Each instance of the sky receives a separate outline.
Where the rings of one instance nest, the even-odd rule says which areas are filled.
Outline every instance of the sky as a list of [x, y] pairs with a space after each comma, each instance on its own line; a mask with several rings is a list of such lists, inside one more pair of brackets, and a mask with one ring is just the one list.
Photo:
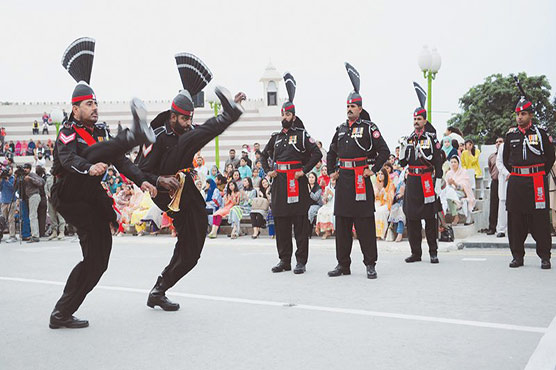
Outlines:
[[[469, 88], [482, 82], [488, 75], [524, 72], [530, 75], [546, 75], [556, 93], [556, 1], [551, 0], [405, 1], [288, 1], [243, 0], [231, 1], [99, 1], [0, 1], [0, 101], [68, 101], [75, 83], [60, 64], [63, 51], [75, 39], [83, 36], [94, 37], [97, 41], [91, 83], [99, 100], [126, 100], [135, 95], [145, 100], [171, 99], [181, 86], [173, 55], [179, 52], [190, 52], [204, 60], [215, 76], [214, 82], [235, 91], [244, 91], [251, 99], [261, 99], [263, 91], [259, 80], [270, 60], [280, 73], [290, 71], [297, 79], [296, 111], [310, 133], [328, 145], [337, 125], [345, 120], [346, 98], [352, 88], [343, 64], [346, 60], [356, 67], [361, 75], [361, 91], [363, 104], [391, 147], [401, 135], [409, 134], [412, 129], [412, 113], [418, 102], [411, 82], [416, 81], [426, 88], [426, 82], [416, 60], [424, 45], [437, 48], [442, 58], [442, 66], [433, 84], [432, 101], [433, 124], [442, 132], [448, 119], [459, 111], [458, 100]], [[281, 98], [286, 95], [283, 83], [280, 87]]]

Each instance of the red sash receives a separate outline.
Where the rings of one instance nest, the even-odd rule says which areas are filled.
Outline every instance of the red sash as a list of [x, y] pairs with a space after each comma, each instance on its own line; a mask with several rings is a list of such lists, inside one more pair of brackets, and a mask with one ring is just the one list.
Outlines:
[[293, 166], [297, 168], [283, 169], [277, 169], [277, 172], [286, 173], [287, 181], [287, 204], [297, 203], [299, 200], [299, 184], [297, 179], [295, 179], [295, 173], [301, 169], [301, 161], [290, 161], [288, 162], [276, 162], [278, 166], [295, 165]]
[[[546, 200], [544, 184], [544, 180], [545, 170], [534, 173], [528, 174], [521, 174], [514, 172], [511, 173], [512, 176], [532, 177], [533, 179], [534, 193], [535, 209], [546, 209]], [[519, 167], [514, 168], [527, 168], [540, 167], [545, 165], [540, 163], [539, 165]]]
[[97, 142], [88, 131], [84, 128], [77, 127], [75, 124], [73, 127], [77, 134], [86, 142], [88, 146], [90, 146], [96, 143], [98, 143]]
[[409, 171], [408, 175], [415, 176], [420, 176], [421, 182], [424, 198], [424, 203], [427, 204], [433, 203], [435, 200], [435, 193], [434, 184], [432, 176], [432, 171], [425, 172], [419, 173], [411, 173], [411, 169], [427, 169], [430, 167], [424, 166], [410, 166], [410, 171]]
[[[354, 171], [355, 183], [355, 201], [366, 201], [366, 185], [365, 180], [363, 174], [366, 167], [367, 169], [367, 157], [363, 157], [359, 158], [347, 159], [340, 158], [340, 169], [352, 170]], [[358, 165], [354, 165], [355, 162], [361, 162], [362, 160], [366, 164]], [[349, 162], [350, 166], [346, 166]]]

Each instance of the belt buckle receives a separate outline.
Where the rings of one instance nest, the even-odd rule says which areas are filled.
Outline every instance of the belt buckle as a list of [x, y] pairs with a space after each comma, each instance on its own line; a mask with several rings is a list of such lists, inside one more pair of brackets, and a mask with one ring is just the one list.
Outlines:
[[345, 162], [345, 167], [349, 168], [353, 168], [353, 161], [349, 161]]

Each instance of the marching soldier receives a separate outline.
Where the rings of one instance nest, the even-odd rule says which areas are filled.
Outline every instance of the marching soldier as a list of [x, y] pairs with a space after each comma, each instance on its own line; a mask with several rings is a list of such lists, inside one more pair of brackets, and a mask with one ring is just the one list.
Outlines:
[[148, 180], [160, 190], [154, 201], [159, 208], [168, 212], [172, 218], [177, 234], [177, 240], [171, 260], [158, 277], [156, 283], [148, 295], [147, 305], [152, 308], [158, 306], [166, 311], [175, 311], [180, 308], [179, 304], [171, 301], [165, 295], [166, 291], [172, 287], [197, 264], [203, 248], [208, 224], [204, 200], [194, 183], [193, 160], [196, 153], [238, 119], [244, 111], [239, 104], [247, 97], [241, 92], [233, 100], [225, 88], [217, 87], [215, 91], [222, 105], [223, 113], [208, 120], [203, 125], [192, 125], [194, 110], [193, 96], [200, 92], [212, 79], [212, 74], [201, 60], [192, 54], [182, 53], [175, 57], [184, 89], [173, 100], [170, 109], [159, 114], [151, 123], [156, 135], [156, 143], [149, 145], [143, 145], [135, 161], [146, 174]]
[[416, 108], [413, 115], [414, 131], [407, 139], [405, 148], [401, 148], [400, 166], [404, 167], [409, 164], [407, 182], [404, 197], [404, 213], [406, 217], [411, 255], [404, 260], [408, 263], [421, 261], [422, 251], [421, 247], [422, 237], [421, 219], [425, 219], [425, 230], [431, 263], [438, 263], [437, 251], [438, 247], [437, 242], [438, 227], [435, 215], [438, 211], [438, 203], [435, 191], [435, 179], [441, 179], [443, 174], [442, 167], [443, 159], [441, 153], [441, 146], [434, 132], [427, 130], [426, 111], [423, 106]]
[[508, 237], [513, 259], [509, 265], [513, 269], [524, 265], [524, 244], [527, 234], [531, 233], [536, 242], [536, 251], [541, 260], [541, 269], [551, 269], [551, 237], [548, 198], [548, 181], [547, 176], [555, 161], [555, 153], [552, 138], [546, 131], [533, 123], [533, 105], [526, 97], [517, 80], [522, 96], [515, 109], [516, 115], [517, 127], [511, 128], [506, 135], [503, 150], [503, 163], [511, 174], [508, 181], [506, 205], [508, 213]]
[[[355, 227], [364, 258], [363, 261], [366, 266], [368, 279], [377, 279], [375, 265], [378, 257], [377, 252], [376, 232], [374, 214], [374, 192], [370, 177], [381, 169], [391, 153], [378, 128], [373, 122], [361, 118], [361, 114], [365, 112], [362, 108], [362, 98], [359, 93], [360, 79], [358, 72], [350, 64], [346, 63], [346, 68], [354, 89], [348, 96], [347, 105], [347, 120], [336, 128], [336, 132], [332, 140], [327, 157], [327, 163], [329, 172], [336, 180], [334, 211], [336, 223], [336, 255], [338, 262], [336, 268], [327, 274], [331, 277], [350, 274], [352, 239], [352, 228]], [[374, 158], [374, 165], [368, 165]]]
[[[273, 134], [262, 153], [261, 158], [263, 168], [273, 180], [271, 189], [272, 195], [271, 199], [272, 203], [271, 207], [274, 218], [276, 233], [276, 242], [280, 262], [272, 268], [272, 272], [282, 272], [291, 270], [291, 259], [293, 250], [292, 239], [292, 224], [297, 247], [295, 255], [297, 263], [293, 273], [298, 274], [305, 273], [308, 256], [308, 248], [310, 229], [308, 214], [310, 199], [306, 174], [310, 172], [323, 156], [315, 142], [306, 131], [300, 119], [296, 116], [293, 101], [296, 87], [296, 83], [292, 75], [287, 73], [284, 78], [289, 98], [282, 106], [282, 130]], [[268, 158], [272, 159], [274, 169], [270, 171]]]
[[96, 285], [107, 267], [112, 245], [112, 238], [110, 224], [116, 221], [116, 214], [113, 208], [113, 200], [102, 187], [100, 182], [109, 162], [114, 164], [121, 172], [154, 196], [157, 189], [147, 182], [143, 173], [125, 157], [125, 153], [137, 145], [154, 140], [154, 133], [148, 127], [146, 120], [146, 110], [139, 100], [132, 101], [133, 125], [131, 130], [124, 130], [115, 138], [110, 137], [106, 124], [97, 124], [98, 114], [96, 97], [89, 83], [94, 51], [94, 39], [82, 38], [72, 43], [65, 53], [62, 64], [78, 83], [73, 92], [72, 99], [72, 112], [65, 126], [61, 129], [54, 148], [53, 163], [53, 174], [57, 177], [51, 189], [52, 203], [65, 220], [76, 227], [84, 258], [72, 271], [68, 278], [63, 294], [56, 304], [50, 318], [50, 329], [88, 327], [88, 321], [75, 318], [72, 314], [80, 307], [86, 296]]

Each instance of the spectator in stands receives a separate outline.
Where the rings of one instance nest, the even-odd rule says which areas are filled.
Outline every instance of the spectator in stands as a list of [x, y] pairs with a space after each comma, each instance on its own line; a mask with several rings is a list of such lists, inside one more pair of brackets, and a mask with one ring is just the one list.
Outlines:
[[266, 175], [262, 166], [262, 162], [260, 161], [256, 161], [258, 162], [255, 162], [254, 168], [258, 170], [259, 177], [261, 178], [261, 179], [265, 177]]
[[32, 128], [32, 134], [34, 135], [38, 135], [39, 133], [39, 124], [37, 120], [36, 119], [33, 123]]
[[[8, 173], [1, 178], [0, 185], [1, 210], [3, 216], [7, 222], [9, 233], [9, 239], [6, 241], [9, 243], [17, 241], [16, 236], [15, 215], [18, 210], [18, 201], [16, 195], [16, 190], [14, 187], [15, 178], [13, 175], [13, 168], [10, 166], [7, 167]], [[1, 230], [2, 234], [5, 230]]]
[[46, 112], [44, 112], [42, 116], [42, 121], [44, 125], [45, 122], [47, 125], [50, 117], [48, 113]]
[[388, 226], [388, 220], [395, 193], [395, 188], [392, 181], [390, 181], [387, 169], [383, 168], [377, 173], [375, 188], [375, 219], [376, 235], [378, 239], [385, 239]]
[[42, 131], [42, 135], [48, 135], [49, 133], [49, 122], [47, 121], [48, 122], [43, 122]]
[[261, 194], [269, 201], [269, 206], [266, 218], [266, 222], [268, 230], [269, 235], [273, 240], [275, 236], [274, 221], [272, 211], [270, 204], [271, 200], [271, 188], [268, 180], [266, 177], [261, 180], [259, 189]]
[[[47, 199], [45, 190], [45, 186], [42, 186], [39, 190], [40, 197], [41, 197], [38, 209], [39, 237], [46, 237], [46, 232], [47, 210]], [[35, 169], [35, 173], [39, 176], [44, 180], [46, 185], [47, 177], [51, 175], [46, 173], [44, 166], [36, 165]]]
[[[253, 163], [254, 163], [258, 160], [260, 160], [260, 156], [261, 152], [260, 143], [256, 142], [253, 145], [252, 156], [251, 158]], [[257, 154], [258, 151], [258, 156]]]
[[480, 167], [479, 161], [480, 151], [477, 147], [476, 149], [474, 143], [471, 139], [465, 140], [465, 149], [462, 153], [461, 158], [461, 164], [463, 168], [468, 169], [473, 169], [475, 172], [475, 178], [479, 178], [482, 177], [482, 171]]
[[327, 167], [326, 165], [322, 165], [321, 168], [321, 174], [318, 178], [318, 182], [321, 187], [321, 188], [325, 188], [329, 183], [330, 182], [330, 178], [327, 172]]
[[218, 167], [215, 165], [213, 165], [210, 170], [209, 175], [208, 173], [207, 179], [213, 179], [211, 180], [216, 181], [216, 177], [217, 177], [219, 173], [218, 171]]
[[323, 145], [321, 141], [316, 141], [317, 147], [318, 147], [322, 154], [322, 159], [323, 163], [326, 163], [327, 152]]
[[222, 218], [228, 216], [232, 208], [240, 203], [240, 194], [239, 189], [235, 181], [230, 181], [226, 188], [226, 193], [224, 197], [224, 206], [218, 210], [213, 214], [213, 220], [212, 229], [208, 236], [210, 238], [216, 238], [220, 224], [221, 226]]
[[319, 160], [315, 166], [312, 170], [312, 172], [316, 174], [317, 178], [317, 182], [318, 182], [318, 178], [321, 176], [321, 172], [323, 164], [322, 160]]
[[459, 215], [461, 214], [468, 217], [473, 209], [475, 204], [475, 198], [472, 190], [471, 181], [467, 172], [461, 167], [459, 157], [455, 156], [450, 159], [450, 169], [446, 174], [446, 185], [440, 193], [440, 197], [443, 207], [448, 212], [445, 212], [453, 217], [452, 225], [457, 225], [459, 222]]
[[6, 132], [5, 128], [3, 127], [1, 127], [0, 130], [0, 142], [2, 150], [4, 151], [5, 140]]
[[54, 176], [49, 176], [46, 178], [45, 189], [45, 193], [47, 197], [47, 209], [48, 215], [50, 219], [51, 225], [51, 234], [48, 240], [52, 240], [56, 238], [63, 239], [65, 235], [65, 228], [66, 224], [65, 220], [62, 216], [54, 207], [52, 203], [51, 193], [51, 189], [54, 183]]
[[262, 178], [259, 174], [260, 170], [260, 169], [256, 167], [252, 170], [252, 174], [251, 178], [253, 183], [253, 185], [255, 188], [259, 188], [260, 182]]
[[442, 140], [442, 149], [446, 156], [446, 159], [449, 160], [452, 156], [456, 155], [457, 156], [458, 155], [458, 151], [456, 147], [454, 147], [452, 142], [452, 138], [448, 136], [445, 136]]
[[213, 214], [223, 206], [224, 202], [221, 194], [217, 186], [217, 182], [224, 183], [227, 181], [222, 175], [218, 174], [216, 180], [216, 181], [210, 178], [209, 177], [206, 181], [205, 191], [206, 195], [205, 199], [207, 212], [208, 216], [209, 225], [213, 225], [212, 218]]
[[488, 157], [488, 167], [490, 175], [491, 180], [490, 187], [490, 201], [489, 226], [486, 235], [492, 235], [496, 233], [498, 216], [499, 194], [499, 173], [496, 162], [499, 148], [504, 142], [504, 138], [500, 137], [496, 139], [496, 151]]
[[[252, 168], [252, 162], [250, 158], [249, 160], [249, 153], [248, 149], [244, 148], [243, 150], [242, 148], [242, 154], [241, 152], [242, 157], [239, 159], [244, 159], [246, 163], [246, 165], [250, 168]], [[240, 160], [240, 164], [241, 166], [241, 162]]]
[[[266, 192], [270, 190], [268, 187], [265, 189], [261, 186], [257, 191], [257, 196], [252, 202], [252, 206], [250, 214], [252, 228], [253, 230], [252, 238], [255, 239], [260, 235], [261, 228], [265, 227], [266, 221], [270, 207], [269, 194]], [[266, 182], [266, 179], [261, 180]]]
[[236, 154], [235, 149], [230, 149], [229, 152], [229, 157], [226, 161], [225, 164], [225, 168], [227, 169], [229, 164], [233, 164], [232, 165], [234, 169], [238, 167], [239, 165], [239, 160], [240, 159], [236, 158]]
[[11, 141], [10, 139], [9, 146], [11, 153], [15, 153], [15, 145], [12, 139]]
[[18, 140], [15, 145], [14, 152], [15, 156], [19, 156], [21, 155], [22, 143]]
[[248, 158], [242, 157], [240, 160], [240, 164], [238, 168], [239, 173], [241, 178], [247, 178], [252, 176], [252, 172], [251, 168], [247, 163]]
[[310, 200], [310, 206], [308, 211], [308, 215], [309, 221], [312, 227], [316, 221], [316, 217], [319, 209], [323, 206], [322, 197], [322, 189], [318, 183], [316, 174], [313, 172], [311, 172], [307, 175], [308, 179], [308, 184]]
[[234, 168], [233, 164], [229, 163], [225, 166], [224, 176], [228, 179], [231, 180], [231, 178], [233, 174], [235, 168]]
[[195, 169], [197, 173], [201, 178], [203, 185], [206, 180], [209, 174], [208, 168], [205, 166], [205, 162], [203, 157], [199, 154], [196, 159], [195, 161], [196, 161]]
[[326, 187], [322, 196], [323, 206], [319, 209], [317, 214], [315, 231], [317, 235], [323, 234], [321, 239], [326, 239], [334, 233], [334, 202], [335, 188], [336, 180], [332, 178], [329, 183]]
[[237, 169], [233, 171], [232, 176], [232, 181], [236, 183], [236, 188], [237, 186], [239, 190], [242, 190], [243, 188], [243, 184], [241, 180], [241, 175], [239, 171]]
[[21, 144], [21, 151], [20, 155], [22, 156], [31, 155], [33, 154], [27, 154], [28, 142], [25, 140], [23, 140]]
[[39, 236], [38, 209], [41, 200], [40, 189], [44, 187], [45, 181], [37, 174], [31, 172], [32, 165], [29, 162], [24, 165], [25, 174], [24, 181], [25, 193], [28, 200], [29, 208], [29, 217], [31, 229], [31, 239], [28, 241], [31, 243], [40, 241]]
[[46, 145], [45, 146], [44, 156], [45, 160], [51, 160], [52, 153], [52, 149], [53, 145], [52, 144], [52, 140], [50, 139], [48, 139], [48, 141]]
[[40, 166], [44, 169], [46, 166], [46, 162], [44, 158], [43, 159], [43, 154], [39, 152], [37, 156], [35, 158], [34, 162], [34, 166], [36, 169], [39, 165]]
[[253, 188], [252, 182], [250, 177], [246, 177], [242, 179], [242, 183], [243, 187], [240, 191], [240, 200], [239, 204], [234, 206], [230, 211], [228, 218], [229, 222], [232, 227], [231, 238], [234, 239], [240, 236], [241, 231], [240, 226], [241, 220], [244, 214], [250, 214], [251, 210], [251, 205], [253, 200], [257, 195], [257, 190]]
[[253, 163], [260, 162], [261, 160], [261, 151], [259, 150], [257, 150], [254, 152], [254, 156]]
[[405, 172], [402, 178], [400, 174], [399, 180], [396, 186], [395, 193], [392, 206], [390, 210], [390, 214], [388, 222], [394, 224], [394, 229], [397, 235], [395, 241], [399, 242], [403, 239], [404, 226], [406, 222], [405, 215], [403, 211], [403, 205], [405, 189], [405, 180], [407, 176], [407, 172]]
[[35, 151], [36, 145], [36, 143], [32, 140], [34, 139], [30, 139], [27, 145], [27, 147], [25, 151], [26, 154], [25, 155], [29, 156], [33, 156]]

